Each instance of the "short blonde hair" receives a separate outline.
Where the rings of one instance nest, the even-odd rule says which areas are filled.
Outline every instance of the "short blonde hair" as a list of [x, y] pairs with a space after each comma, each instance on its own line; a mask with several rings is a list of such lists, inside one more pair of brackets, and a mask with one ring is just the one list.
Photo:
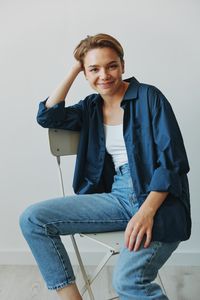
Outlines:
[[75, 59], [81, 62], [82, 66], [84, 65], [84, 60], [85, 56], [88, 52], [90, 50], [97, 48], [103, 48], [107, 47], [113, 49], [117, 54], [120, 58], [121, 62], [125, 61], [124, 60], [124, 52], [122, 47], [118, 40], [116, 39], [112, 36], [107, 34], [101, 33], [93, 36], [89, 36], [89, 35], [84, 39], [80, 41], [80, 42], [77, 46], [74, 51], [74, 55]]

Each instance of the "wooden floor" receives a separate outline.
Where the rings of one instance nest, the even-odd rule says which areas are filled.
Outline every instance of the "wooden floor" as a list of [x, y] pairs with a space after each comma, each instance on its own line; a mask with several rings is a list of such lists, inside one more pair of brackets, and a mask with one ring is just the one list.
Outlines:
[[[59, 300], [55, 291], [48, 291], [36, 266], [0, 266], [0, 300]], [[168, 296], [170, 300], [200, 300], [200, 267], [166, 266], [160, 271], [160, 275]], [[112, 289], [111, 281], [112, 273], [112, 267], [108, 266], [101, 274], [97, 282], [93, 284], [93, 288], [95, 296], [95, 300], [105, 300], [115, 295]], [[78, 284], [80, 284], [81, 278], [78, 268], [75, 268]], [[88, 299], [87, 294], [84, 299], [84, 300]], [[89, 271], [92, 271], [90, 266]]]

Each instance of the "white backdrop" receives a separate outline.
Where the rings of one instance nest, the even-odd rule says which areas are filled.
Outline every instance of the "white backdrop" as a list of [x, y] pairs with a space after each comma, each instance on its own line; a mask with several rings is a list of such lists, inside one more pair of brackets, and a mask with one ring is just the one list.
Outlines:
[[[35, 119], [39, 101], [48, 96], [64, 76], [73, 63], [72, 51], [78, 42], [87, 35], [102, 32], [111, 34], [120, 40], [125, 50], [126, 71], [124, 77], [134, 76], [140, 81], [155, 85], [162, 90], [171, 103], [180, 125], [183, 134], [191, 168], [189, 178], [190, 182], [193, 226], [191, 239], [181, 244], [178, 250], [174, 262], [200, 264], [200, 242], [198, 237], [200, 228], [199, 214], [200, 208], [198, 189], [199, 150], [200, 146], [198, 129], [199, 125], [198, 115], [199, 111], [200, 45], [199, 39], [200, 33], [200, 2], [196, 0], [170, 0], [166, 1], [156, 0], [128, 0], [124, 1], [110, 0], [95, 1], [91, 0], [17, 0], [0, 0], [0, 44], [1, 48], [0, 59], [0, 74], [1, 78], [0, 99], [1, 103], [0, 126], [1, 130], [0, 165], [1, 169], [0, 176], [0, 263], [28, 263], [33, 262], [27, 246], [19, 230], [18, 219], [21, 212], [31, 203], [60, 195], [58, 176], [54, 159], [49, 154], [47, 131], [38, 126]], [[70, 91], [69, 102], [74, 103], [92, 91], [81, 74]], [[71, 175], [73, 171], [73, 159], [69, 159], [67, 170], [67, 192], [72, 194], [71, 183]], [[91, 248], [83, 244], [84, 251], [98, 251], [95, 247]]]

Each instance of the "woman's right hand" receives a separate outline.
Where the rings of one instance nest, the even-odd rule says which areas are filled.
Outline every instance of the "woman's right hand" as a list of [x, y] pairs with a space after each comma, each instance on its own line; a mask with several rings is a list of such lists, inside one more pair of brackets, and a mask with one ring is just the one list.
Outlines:
[[77, 60], [75, 60], [75, 62], [72, 68], [75, 72], [77, 72], [78, 75], [82, 70], [83, 72], [83, 68], [81, 62]]
[[77, 59], [69, 72], [57, 87], [51, 95], [46, 102], [46, 108], [50, 108], [59, 103], [65, 100], [71, 86], [78, 75], [83, 69], [82, 65]]

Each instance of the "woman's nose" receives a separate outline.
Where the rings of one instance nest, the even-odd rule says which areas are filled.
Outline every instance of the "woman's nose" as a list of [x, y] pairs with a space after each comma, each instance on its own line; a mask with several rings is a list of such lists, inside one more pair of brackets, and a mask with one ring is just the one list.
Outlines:
[[106, 69], [102, 69], [100, 73], [100, 77], [102, 80], [106, 80], [109, 79], [109, 73]]

